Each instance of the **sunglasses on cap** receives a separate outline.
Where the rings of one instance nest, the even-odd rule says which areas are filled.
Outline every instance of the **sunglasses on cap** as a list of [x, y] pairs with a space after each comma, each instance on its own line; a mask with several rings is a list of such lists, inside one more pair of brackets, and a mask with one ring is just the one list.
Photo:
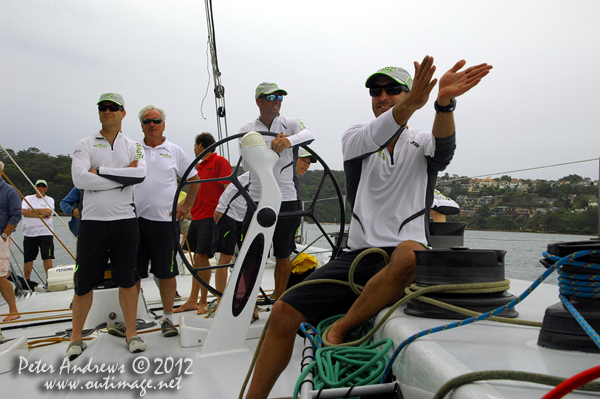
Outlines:
[[116, 104], [106, 105], [99, 104], [98, 106], [98, 110], [102, 112], [106, 111], [107, 109], [111, 111], [112, 112], [122, 111], [125, 109], [121, 106]]
[[379, 85], [370, 87], [369, 90], [370, 96], [375, 97], [379, 97], [384, 89], [388, 95], [397, 95], [404, 91], [409, 92], [408, 86], [404, 85], [396, 84], [394, 85], [388, 84], [383, 86]]
[[265, 98], [267, 101], [272, 102], [276, 99], [280, 102], [284, 101], [283, 100], [283, 95], [277, 95], [272, 94], [268, 95], [262, 95], [261, 98]]
[[155, 118], [153, 119], [144, 119], [142, 122], [142, 124], [146, 125], [150, 125], [152, 121], [155, 125], [161, 124], [163, 121], [163, 120], [159, 118]]

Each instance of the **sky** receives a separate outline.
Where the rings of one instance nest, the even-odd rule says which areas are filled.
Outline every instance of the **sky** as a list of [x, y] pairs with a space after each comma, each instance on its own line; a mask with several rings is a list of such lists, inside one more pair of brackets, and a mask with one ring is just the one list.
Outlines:
[[[301, 119], [317, 138], [310, 147], [334, 170], [342, 170], [341, 136], [350, 125], [372, 121], [371, 101], [364, 83], [368, 76], [383, 66], [400, 66], [414, 73], [413, 62], [433, 55], [438, 78], [462, 58], [469, 66], [485, 62], [495, 66], [479, 85], [456, 100], [457, 151], [445, 174], [474, 177], [499, 177], [505, 173], [515, 178], [553, 180], [570, 174], [599, 179], [598, 117], [600, 78], [600, 2], [595, 0], [417, 1], [372, 2], [355, 0], [285, 0], [212, 0], [219, 69], [225, 92], [227, 132], [231, 135], [259, 115], [253, 92], [261, 81], [275, 82], [287, 92], [280, 114]], [[77, 141], [100, 130], [96, 103], [103, 92], [119, 92], [125, 99], [124, 133], [137, 141], [143, 138], [137, 112], [149, 103], [166, 110], [166, 136], [193, 157], [193, 137], [206, 130], [217, 137], [217, 122], [207, 46], [208, 35], [204, 2], [187, 0], [168, 1], [160, 0], [0, 0], [0, 107], [2, 116], [0, 145], [16, 151], [34, 147], [52, 155], [71, 154]], [[436, 86], [427, 104], [410, 118], [409, 127], [420, 130], [432, 130]], [[593, 161], [518, 172], [514, 171], [592, 159]], [[237, 161], [237, 144], [231, 148], [232, 163]]]

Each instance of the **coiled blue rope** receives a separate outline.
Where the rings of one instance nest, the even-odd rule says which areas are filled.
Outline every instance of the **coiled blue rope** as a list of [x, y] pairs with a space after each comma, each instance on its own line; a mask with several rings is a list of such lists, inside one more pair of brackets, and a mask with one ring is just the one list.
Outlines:
[[[591, 266], [591, 264], [575, 261], [576, 258], [600, 252], [596, 250], [587, 250], [573, 253], [563, 258], [555, 257], [556, 262], [550, 267], [537, 279], [518, 297], [509, 303], [501, 307], [486, 313], [460, 321], [447, 324], [422, 331], [408, 338], [402, 342], [394, 352], [388, 363], [379, 383], [384, 383], [392, 368], [392, 365], [402, 349], [412, 342], [421, 337], [438, 332], [448, 330], [466, 325], [495, 316], [507, 310], [512, 308], [522, 301], [552, 273], [567, 263], [578, 266]], [[553, 256], [544, 251], [544, 256], [547, 257]], [[600, 268], [600, 265], [594, 265], [594, 268]]]
[[[600, 297], [600, 275], [591, 275], [567, 273], [559, 269], [559, 298], [565, 307], [571, 314], [586, 333], [593, 341], [598, 348], [600, 348], [600, 337], [597, 333], [581, 315], [565, 296], [580, 298], [596, 298]], [[600, 265], [592, 263], [586, 263], [578, 261], [573, 261], [569, 265], [600, 270]], [[545, 252], [544, 255], [547, 259], [558, 262], [561, 258], [557, 256], [549, 254]]]

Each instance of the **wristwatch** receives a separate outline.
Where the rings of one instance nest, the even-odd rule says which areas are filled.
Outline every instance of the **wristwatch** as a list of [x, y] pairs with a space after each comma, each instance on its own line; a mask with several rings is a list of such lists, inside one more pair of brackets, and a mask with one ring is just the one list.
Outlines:
[[7, 239], [9, 236], [9, 235], [3, 232], [1, 235], [1, 236], [3, 239]]
[[455, 111], [456, 103], [456, 98], [452, 98], [450, 104], [446, 106], [441, 106], [439, 105], [437, 100], [435, 100], [434, 105], [434, 107], [436, 111], [436, 113], [450, 113]]

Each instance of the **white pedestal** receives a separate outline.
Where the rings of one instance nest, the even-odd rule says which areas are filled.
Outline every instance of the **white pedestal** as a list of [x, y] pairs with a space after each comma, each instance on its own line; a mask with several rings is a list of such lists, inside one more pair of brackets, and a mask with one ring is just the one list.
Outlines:
[[[93, 303], [84, 325], [84, 329], [91, 329], [102, 323], [111, 321], [109, 315], [114, 312], [117, 317], [113, 320], [116, 322], [123, 322], [125, 321], [119, 301], [119, 288], [112, 288], [108, 289], [95, 289], [93, 295]], [[145, 301], [142, 290], [138, 299], [137, 312], [137, 318], [147, 320], [148, 315]]]

